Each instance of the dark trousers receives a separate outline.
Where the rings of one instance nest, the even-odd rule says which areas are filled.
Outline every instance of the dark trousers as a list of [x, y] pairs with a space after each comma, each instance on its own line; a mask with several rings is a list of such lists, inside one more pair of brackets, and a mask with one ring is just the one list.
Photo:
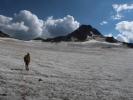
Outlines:
[[28, 72], [29, 70], [29, 63], [25, 63], [25, 68]]

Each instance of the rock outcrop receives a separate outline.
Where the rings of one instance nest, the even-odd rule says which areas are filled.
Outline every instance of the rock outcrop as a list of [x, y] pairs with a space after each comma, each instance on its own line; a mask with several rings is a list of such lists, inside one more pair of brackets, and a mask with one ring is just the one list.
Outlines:
[[9, 38], [11, 36], [1, 31], [0, 32], [0, 37], [8, 37]]

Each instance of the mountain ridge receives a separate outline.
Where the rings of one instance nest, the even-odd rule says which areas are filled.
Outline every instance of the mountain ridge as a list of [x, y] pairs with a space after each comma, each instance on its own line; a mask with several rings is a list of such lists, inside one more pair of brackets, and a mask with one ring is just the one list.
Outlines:
[[2, 38], [6, 37], [9, 38], [11, 36], [1, 31], [0, 32], [0, 37], [4, 37]]
[[62, 36], [56, 36], [58, 37], [44, 39], [39, 37], [40, 38], [36, 38], [33, 40], [42, 40], [44, 42], [54, 42], [69, 41], [87, 41], [85, 40], [89, 37], [93, 38], [96, 37], [104, 37], [98, 30], [94, 28], [90, 25], [81, 25], [80, 27], [72, 32], [67, 34], [68, 35]]
[[44, 39], [40, 37], [33, 39], [34, 40], [39, 40], [43, 42], [58, 42], [65, 41], [67, 42], [72, 41], [81, 42], [86, 41], [90, 39], [100, 40], [111, 43], [122, 43], [124, 47], [125, 46], [131, 48], [133, 48], [133, 43], [130, 43], [122, 42], [116, 39], [112, 36], [113, 37], [104, 36], [95, 28], [94, 28], [90, 25], [81, 25], [79, 28], [68, 34], [63, 36], [56, 36], [58, 37]]

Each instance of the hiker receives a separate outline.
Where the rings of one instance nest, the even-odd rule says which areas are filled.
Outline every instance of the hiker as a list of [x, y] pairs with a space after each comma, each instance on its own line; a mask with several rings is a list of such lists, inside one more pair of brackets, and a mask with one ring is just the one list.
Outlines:
[[30, 54], [28, 52], [24, 57], [25, 68], [28, 72], [29, 71], [29, 67], [30, 59]]

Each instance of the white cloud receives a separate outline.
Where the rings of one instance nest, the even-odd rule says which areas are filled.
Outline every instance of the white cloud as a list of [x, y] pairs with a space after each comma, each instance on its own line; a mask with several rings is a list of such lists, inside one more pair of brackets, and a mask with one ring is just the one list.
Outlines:
[[107, 21], [103, 21], [99, 24], [102, 25], [108, 24], [108, 22]]
[[113, 4], [112, 6], [115, 11], [116, 11], [116, 15], [113, 15], [112, 18], [116, 20], [118, 20], [122, 18], [123, 17], [125, 17], [120, 13], [123, 11], [128, 11], [126, 10], [130, 11], [128, 10], [133, 10], [133, 4]]
[[122, 42], [127, 42], [128, 44], [129, 41], [124, 35], [120, 34], [119, 33], [116, 37], [116, 39]]
[[[29, 34], [29, 37], [27, 38], [31, 39], [40, 35], [42, 34], [43, 28], [42, 30], [43, 26], [43, 20], [41, 20], [34, 14], [29, 11], [25, 10], [23, 10], [18, 13], [20, 14], [15, 14], [14, 20], [18, 22], [24, 22], [24, 26], [25, 25], [29, 28], [27, 32], [24, 34], [23, 33], [23, 37], [27, 37]], [[18, 37], [21, 35], [16, 36]], [[31, 35], [31, 38], [30, 37]]]
[[116, 24], [116, 31], [117, 29], [120, 33], [119, 35], [118, 33], [117, 39], [121, 41], [128, 42], [133, 42], [133, 21], [128, 22], [130, 21], [123, 21]]
[[11, 20], [12, 22], [12, 18], [11, 17], [7, 17], [2, 15], [0, 15], [0, 24], [8, 24]]
[[13, 37], [20, 39], [24, 39], [26, 40], [31, 39], [35, 37], [40, 35], [42, 33], [43, 21], [38, 19], [38, 17], [30, 12], [31, 11], [23, 10], [21, 11], [17, 14], [15, 14], [15, 16], [13, 18], [4, 16], [2, 15], [0, 15], [0, 30], [4, 31], [4, 32], [9, 34]]
[[12, 36], [14, 35], [12, 34], [19, 31], [23, 31], [21, 32], [25, 31], [25, 33], [28, 29], [28, 27], [24, 25], [24, 22], [13, 22], [13, 18], [4, 16], [2, 15], [0, 15], [0, 30], [5, 32], [11, 35]]
[[112, 37], [114, 35], [111, 33], [104, 35], [107, 37]]
[[53, 17], [49, 17], [45, 22], [44, 20], [44, 30], [43, 34], [45, 35], [46, 33], [50, 35], [51, 36], [65, 35], [73, 31], [78, 28], [80, 24], [78, 23], [80, 22], [75, 21], [74, 17], [69, 15], [67, 15], [67, 16], [61, 19], [53, 19]]
[[73, 31], [79, 27], [79, 22], [75, 21], [74, 17], [69, 15], [66, 16], [66, 17], [58, 19], [53, 19], [53, 17], [50, 17], [46, 20], [39, 19], [36, 15], [31, 12], [26, 10], [22, 10], [17, 14], [14, 15], [14, 17], [9, 17], [1, 15], [0, 16], [0, 30], [11, 35], [12, 36], [16, 38], [21, 39], [29, 40], [39, 36], [47, 37], [49, 36], [53, 36], [64, 35], [68, 33]]
[[120, 31], [121, 32], [133, 32], [133, 21], [129, 22], [130, 21], [122, 21], [116, 24], [116, 29]]
[[17, 22], [15, 23], [8, 24], [4, 24], [2, 25], [1, 23], [0, 27], [3, 28], [1, 29], [9, 33], [10, 35], [11, 32], [24, 31], [26, 32], [28, 29], [28, 27], [24, 25], [24, 22], [19, 22], [21, 23]]
[[119, 13], [118, 13], [115, 15], [111, 16], [111, 18], [115, 20], [119, 20], [124, 17], [124, 16]]
[[133, 10], [133, 4], [114, 4], [112, 5], [116, 12], [120, 12], [126, 10]]

